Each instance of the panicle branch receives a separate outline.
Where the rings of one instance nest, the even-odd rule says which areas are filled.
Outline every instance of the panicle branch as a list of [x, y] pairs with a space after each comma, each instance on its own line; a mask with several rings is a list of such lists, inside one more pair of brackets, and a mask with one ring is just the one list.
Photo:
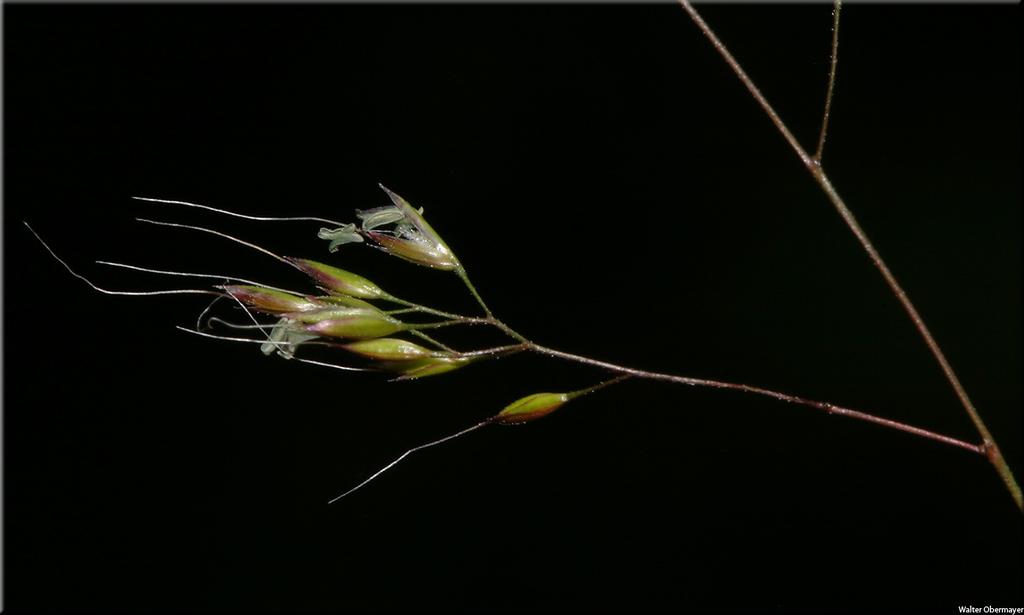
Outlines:
[[[257, 217], [189, 202], [133, 197], [140, 201], [190, 207], [250, 220], [328, 222], [336, 228], [321, 228], [317, 236], [328, 241], [328, 252], [336, 252], [342, 245], [365, 243], [397, 258], [431, 269], [452, 272], [458, 276], [484, 312], [484, 317], [465, 316], [399, 298], [364, 276], [313, 259], [284, 256], [232, 235], [200, 226], [137, 218], [144, 223], [211, 234], [257, 251], [303, 274], [314, 288], [307, 292], [290, 290], [231, 275], [170, 271], [107, 261], [96, 261], [102, 265], [161, 275], [220, 280], [211, 288], [140, 292], [105, 290], [74, 271], [29, 227], [46, 250], [73, 275], [102, 293], [123, 295], [208, 294], [218, 298], [204, 309], [195, 328], [177, 327], [183, 331], [206, 338], [232, 342], [260, 344], [262, 354], [350, 372], [386, 372], [399, 382], [444, 374], [481, 361], [497, 359], [526, 351], [605, 370], [618, 375], [589, 387], [573, 391], [533, 393], [517, 399], [492, 416], [461, 431], [412, 448], [356, 486], [329, 501], [334, 502], [358, 490], [413, 453], [455, 439], [490, 424], [513, 425], [534, 421], [550, 414], [568, 402], [632, 378], [735, 391], [767, 397], [865, 421], [991, 457], [992, 449], [853, 409], [750, 385], [639, 370], [542, 346], [519, 333], [493, 315], [452, 250], [423, 217], [423, 211], [381, 185], [390, 201], [389, 205], [355, 212], [358, 223], [343, 223], [316, 217]], [[423, 331], [462, 325], [482, 325], [494, 328], [515, 343], [459, 352]], [[229, 298], [253, 324], [237, 324], [214, 315], [207, 316], [219, 298]], [[793, 145], [801, 152], [788, 130], [717, 39], [712, 39]], [[344, 351], [353, 365], [295, 356], [302, 347]], [[253, 333], [256, 337], [213, 333], [201, 329], [204, 316], [207, 327], [218, 325]], [[441, 319], [414, 323], [398, 317], [417, 314]], [[711, 33], [686, 1], [682, 2], [707, 33]], [[404, 306], [391, 310], [380, 303]], [[407, 338], [416, 338], [430, 347]]]

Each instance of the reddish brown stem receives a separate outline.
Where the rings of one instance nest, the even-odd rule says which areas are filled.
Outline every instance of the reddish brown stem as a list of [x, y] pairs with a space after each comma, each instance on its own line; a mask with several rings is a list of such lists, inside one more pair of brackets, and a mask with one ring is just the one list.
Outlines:
[[528, 346], [536, 352], [550, 356], [597, 367], [643, 379], [656, 380], [688, 385], [731, 390], [770, 397], [774, 399], [817, 409], [830, 413], [877, 424], [893, 429], [964, 449], [984, 456], [988, 453], [984, 447], [911, 425], [829, 403], [809, 399], [750, 385], [674, 375], [637, 369], [618, 365], [545, 347], [531, 342]]
[[974, 406], [947, 359], [904, 290], [883, 260], [850, 210], [838, 194], [822, 167], [818, 159], [809, 155], [800, 144], [774, 109], [721, 41], [702, 18], [688, 0], [678, 0], [683, 8], [744, 85], [800, 159], [859, 242], [910, 318], [918, 332], [925, 342], [982, 438], [981, 447], [1003, 481], [1019, 509], [1024, 513], [1024, 496], [1010, 468], [977, 410]]
[[817, 148], [813, 158], [820, 166], [824, 150], [834, 91], [838, 59], [838, 42], [841, 6], [841, 0], [835, 0], [833, 11], [833, 32], [830, 60], [830, 65], [821, 127], [820, 129]]

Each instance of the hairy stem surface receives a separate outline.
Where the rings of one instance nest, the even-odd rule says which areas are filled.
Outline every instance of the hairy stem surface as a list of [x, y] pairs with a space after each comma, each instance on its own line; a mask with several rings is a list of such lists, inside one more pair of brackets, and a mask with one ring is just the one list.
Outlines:
[[832, 41], [829, 72], [822, 120], [816, 152], [813, 157], [814, 161], [820, 165], [824, 150], [835, 85], [838, 57], [838, 42], [841, 7], [841, 0], [835, 0], [833, 11]]

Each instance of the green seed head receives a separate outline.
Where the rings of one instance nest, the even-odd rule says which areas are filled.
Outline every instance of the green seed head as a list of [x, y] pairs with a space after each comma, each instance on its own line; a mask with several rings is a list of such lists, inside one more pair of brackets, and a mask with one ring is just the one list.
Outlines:
[[437, 245], [421, 240], [410, 234], [405, 234], [401, 236], [391, 235], [376, 231], [368, 231], [367, 235], [382, 249], [386, 252], [410, 262], [436, 269], [450, 271], [457, 269], [460, 265], [450, 252], [440, 249]]
[[289, 315], [296, 320], [304, 324], [306, 331], [322, 336], [349, 339], [372, 339], [386, 336], [405, 329], [405, 324], [375, 309], [339, 307]]
[[381, 367], [387, 370], [401, 373], [401, 379], [414, 379], [446, 373], [460, 368], [472, 362], [473, 358], [437, 357], [427, 357], [423, 358], [401, 361], [393, 361], [382, 363]]
[[511, 403], [494, 417], [495, 422], [503, 424], [519, 424], [540, 418], [556, 410], [570, 399], [569, 395], [565, 393], [534, 393]]
[[[388, 253], [413, 263], [437, 269], [449, 271], [459, 269], [461, 265], [449, 247], [424, 219], [421, 212], [417, 210], [402, 197], [380, 185], [394, 205], [358, 213], [362, 223], [362, 234], [371, 239], [382, 249]], [[393, 230], [387, 231], [373, 230], [388, 224], [395, 224]]]
[[379, 308], [364, 300], [345, 295], [328, 295], [326, 296], [318, 296], [314, 298], [326, 306], [340, 306], [375, 310]]
[[391, 338], [380, 338], [376, 339], [359, 341], [347, 344], [343, 347], [350, 351], [372, 359], [387, 361], [404, 361], [432, 357], [435, 353], [426, 348], [406, 340]]
[[272, 289], [253, 285], [225, 285], [220, 288], [249, 307], [265, 313], [278, 314], [310, 311], [323, 308], [324, 304], [311, 297], [306, 297]]
[[312, 278], [320, 286], [332, 292], [344, 295], [365, 299], [383, 298], [387, 296], [386, 292], [370, 280], [356, 274], [328, 265], [311, 260], [289, 257], [285, 257], [289, 262]]

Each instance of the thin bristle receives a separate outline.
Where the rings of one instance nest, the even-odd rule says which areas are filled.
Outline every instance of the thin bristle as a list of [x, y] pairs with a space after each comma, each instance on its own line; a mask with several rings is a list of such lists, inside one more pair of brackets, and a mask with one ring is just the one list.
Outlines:
[[160, 221], [143, 218], [136, 218], [137, 221], [154, 225], [195, 230], [215, 235], [254, 249], [290, 266], [295, 266], [285, 258], [257, 245], [218, 231], [198, 226]]
[[104, 294], [123, 296], [146, 296], [192, 294], [204, 294], [221, 296], [221, 293], [209, 290], [201, 289], [177, 289], [153, 291], [120, 291], [107, 289], [100, 287], [84, 276], [78, 273], [74, 270], [62, 259], [52, 249], [27, 222], [23, 221], [23, 223], [33, 235], [54, 259], [59, 263], [73, 276], [83, 281], [93, 289]]
[[301, 295], [302, 293], [269, 285], [264, 283], [233, 276], [164, 270], [150, 268], [116, 262], [97, 260], [97, 264], [150, 273], [175, 276], [215, 279], [234, 282], [239, 282], [264, 288], [297, 295]]
[[311, 221], [332, 224], [340, 227], [343, 223], [328, 219], [316, 217], [268, 217], [248, 215], [217, 208], [205, 205], [181, 201], [132, 196], [132, 199], [141, 201], [176, 205], [197, 208], [249, 220], [260, 221]]

